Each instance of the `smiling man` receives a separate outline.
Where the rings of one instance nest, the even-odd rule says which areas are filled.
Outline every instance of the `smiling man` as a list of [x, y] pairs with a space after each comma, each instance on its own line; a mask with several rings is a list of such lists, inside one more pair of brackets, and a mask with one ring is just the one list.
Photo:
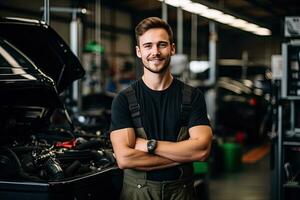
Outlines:
[[112, 108], [111, 132], [110, 137], [119, 168], [124, 169], [124, 178], [121, 199], [160, 199], [183, 200], [196, 199], [193, 187], [193, 161], [204, 161], [209, 155], [212, 137], [212, 132], [207, 115], [205, 100], [201, 91], [185, 84], [172, 76], [169, 65], [171, 58], [175, 53], [175, 45], [173, 41], [173, 34], [169, 25], [161, 19], [156, 17], [151, 17], [145, 19], [138, 24], [135, 30], [137, 43], [136, 54], [142, 60], [144, 71], [142, 78], [120, 93], [113, 101]]

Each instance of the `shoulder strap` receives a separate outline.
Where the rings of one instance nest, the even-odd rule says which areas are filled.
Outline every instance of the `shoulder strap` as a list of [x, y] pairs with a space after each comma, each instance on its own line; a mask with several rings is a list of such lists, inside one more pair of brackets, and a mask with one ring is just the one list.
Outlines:
[[181, 113], [181, 122], [182, 126], [186, 126], [188, 122], [188, 118], [191, 110], [191, 100], [192, 92], [193, 88], [190, 86], [186, 84], [184, 84], [182, 92], [182, 96]]
[[142, 127], [140, 112], [140, 106], [137, 101], [136, 95], [134, 90], [131, 85], [128, 88], [124, 90], [126, 96], [128, 101], [129, 107], [130, 113], [131, 111], [131, 116], [133, 123], [133, 124], [135, 128], [139, 128]]

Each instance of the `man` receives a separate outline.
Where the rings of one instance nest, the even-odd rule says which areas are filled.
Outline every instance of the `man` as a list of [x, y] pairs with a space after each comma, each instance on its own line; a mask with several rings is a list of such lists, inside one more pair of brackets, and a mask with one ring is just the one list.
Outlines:
[[144, 73], [142, 78], [120, 93], [114, 100], [112, 106], [112, 117], [110, 137], [119, 168], [124, 169], [124, 178], [121, 199], [173, 199], [195, 199], [192, 180], [193, 174], [192, 161], [204, 161], [208, 156], [211, 144], [212, 133], [207, 116], [205, 101], [203, 95], [199, 90], [186, 85], [172, 76], [169, 67], [171, 56], [175, 54], [175, 47], [172, 30], [166, 22], [156, 17], [151, 17], [145, 19], [138, 24], [135, 30], [137, 43], [136, 53], [143, 63]]

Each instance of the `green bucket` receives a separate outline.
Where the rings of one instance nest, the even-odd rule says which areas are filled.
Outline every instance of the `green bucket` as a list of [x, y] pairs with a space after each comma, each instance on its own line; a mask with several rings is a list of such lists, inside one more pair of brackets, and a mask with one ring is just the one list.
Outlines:
[[225, 143], [220, 147], [222, 147], [223, 165], [223, 167], [224, 171], [228, 172], [232, 172], [237, 171], [241, 169], [242, 150], [242, 149], [241, 145], [237, 143]]

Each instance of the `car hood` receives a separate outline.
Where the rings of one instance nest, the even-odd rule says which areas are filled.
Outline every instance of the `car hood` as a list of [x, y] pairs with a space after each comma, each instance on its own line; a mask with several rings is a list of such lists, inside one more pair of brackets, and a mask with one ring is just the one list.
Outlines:
[[31, 59], [41, 71], [52, 79], [55, 83], [58, 93], [62, 92], [73, 83], [72, 82], [83, 77], [85, 73], [83, 68], [78, 59], [73, 53], [64, 41], [52, 28], [41, 21], [18, 18], [0, 18], [0, 37], [2, 37], [19, 49]]

